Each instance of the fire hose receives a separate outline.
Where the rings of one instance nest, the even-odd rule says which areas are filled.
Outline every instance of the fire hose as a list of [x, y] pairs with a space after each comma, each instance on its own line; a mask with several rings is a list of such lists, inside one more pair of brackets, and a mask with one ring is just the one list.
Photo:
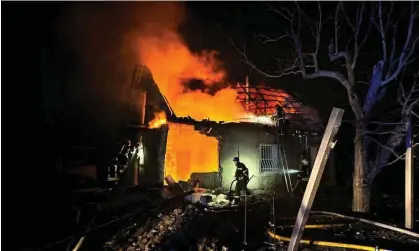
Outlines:
[[[379, 227], [391, 230], [408, 235], [414, 237], [418, 238], [419, 234], [408, 230], [389, 225], [357, 217], [353, 217], [331, 212], [323, 211], [312, 211], [311, 214], [320, 214], [334, 216], [356, 221], [358, 221]], [[335, 247], [348, 248], [359, 250], [375, 251], [376, 250], [384, 251], [388, 251], [388, 249], [379, 248], [375, 247], [359, 245], [352, 244], [322, 241], [305, 240], [301, 240], [300, 243], [321, 246]], [[289, 242], [291, 238], [278, 235], [268, 230], [268, 235], [277, 240]], [[336, 227], [343, 224], [321, 224], [317, 225], [306, 225], [305, 228], [317, 228]]]
[[[311, 211], [310, 214], [315, 215], [326, 215], [338, 217], [346, 219], [353, 221], [357, 221], [372, 225], [378, 227], [384, 228], [411, 236], [417, 238], [419, 238], [419, 233], [414, 232], [409, 230], [393, 226], [369, 220], [357, 217], [349, 216], [337, 213], [325, 211]], [[281, 219], [295, 219], [295, 217], [284, 217]]]
[[387, 229], [401, 233], [417, 238], [419, 238], [419, 233], [415, 233], [415, 232], [404, 229], [389, 225], [361, 218], [357, 217], [348, 216], [336, 213], [324, 211], [312, 211], [311, 214], [320, 214], [333, 216], [347, 219], [351, 220], [358, 221], [372, 225], [383, 228]]
[[[231, 198], [232, 188], [233, 183], [236, 182], [237, 182], [237, 178], [235, 179], [231, 182], [231, 183], [229, 191], [229, 198]], [[253, 174], [250, 179], [247, 181], [246, 185], [247, 187], [247, 185], [254, 176]]]
[[[344, 243], [333, 242], [325, 241], [305, 240], [301, 240], [300, 243], [305, 244], [319, 246], [334, 247], [341, 248], [345, 248], [358, 250], [373, 251], [391, 251], [387, 249], [386, 249], [369, 246], [360, 245]], [[276, 239], [276, 240], [288, 242], [292, 239], [291, 238], [278, 235], [270, 231], [268, 231], [269, 236]]]
[[232, 186], [234, 182], [237, 182], [237, 179], [234, 179], [231, 183], [229, 191], [229, 198], [231, 198]]
[[[334, 223], [332, 224], [321, 224], [305, 225], [304, 228], [307, 229], [319, 229], [328, 228], [341, 227], [346, 225], [348, 224], [342, 223]], [[282, 229], [285, 228], [292, 228], [296, 225], [290, 225], [288, 226], [279, 226], [278, 228]]]

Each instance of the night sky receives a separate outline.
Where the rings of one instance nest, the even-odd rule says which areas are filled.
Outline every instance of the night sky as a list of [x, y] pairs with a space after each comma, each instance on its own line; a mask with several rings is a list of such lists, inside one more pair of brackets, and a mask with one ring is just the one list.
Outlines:
[[[95, 32], [100, 33], [101, 41], [97, 46], [104, 49], [102, 54], [99, 49], [90, 51], [88, 59], [80, 57], [78, 49], [84, 42], [83, 30], [72, 30], [72, 39], [62, 39], [71, 29], [71, 25], [62, 23], [62, 16], [79, 3], [33, 3], [9, 2], [2, 4], [2, 57], [3, 119], [3, 149], [7, 154], [3, 153], [3, 178], [8, 177], [13, 185], [7, 189], [3, 189], [3, 193], [10, 193], [18, 201], [13, 204], [13, 215], [23, 215], [11, 228], [11, 232], [16, 231], [26, 222], [41, 221], [44, 216], [54, 211], [40, 208], [40, 204], [52, 205], [50, 187], [55, 185], [55, 179], [52, 175], [54, 168], [53, 163], [48, 163], [48, 154], [60, 138], [49, 129], [42, 128], [41, 106], [46, 103], [55, 105], [62, 101], [57, 94], [66, 89], [70, 83], [76, 82], [83, 87], [83, 81], [78, 80], [92, 78], [103, 80], [117, 79], [117, 76], [106, 75], [110, 67], [105, 63], [114, 60], [111, 48], [119, 38], [112, 30], [112, 26], [124, 25], [125, 20], [119, 20], [121, 13], [114, 13], [120, 3], [91, 3], [89, 9], [94, 5], [101, 5], [105, 12], [109, 12], [112, 17]], [[230, 42], [229, 38], [233, 39], [241, 49], [245, 43], [250, 58], [260, 63], [261, 67], [268, 67], [276, 55], [287, 52], [289, 47], [276, 45], [264, 46], [257, 42], [254, 35], [259, 32], [277, 36], [283, 24], [277, 16], [267, 11], [267, 4], [246, 2], [214, 3], [192, 2], [186, 4], [186, 17], [180, 29], [191, 50], [214, 49], [220, 52], [220, 57], [226, 67], [231, 81], [243, 81], [246, 75], [250, 76], [251, 81], [278, 87], [299, 95], [306, 102], [318, 109], [322, 116], [326, 121], [333, 106], [348, 108], [345, 90], [339, 84], [324, 80], [304, 82], [298, 77], [292, 77], [281, 79], [265, 79], [248, 68]], [[99, 111], [104, 108], [94, 104], [107, 98], [96, 97], [89, 102], [80, 101], [78, 110]], [[86, 62], [94, 65], [95, 72], [90, 76], [80, 76], [80, 69]], [[344, 133], [348, 132], [345, 124], [341, 129]], [[28, 235], [35, 229], [28, 227]], [[351, 118], [350, 113], [348, 109], [345, 116]], [[113, 110], [107, 110], [107, 114], [112, 114]], [[86, 41], [86, 45], [91, 46], [90, 41]], [[29, 209], [32, 214], [26, 214]]]
[[[212, 3], [190, 2], [185, 5], [185, 18], [179, 29], [180, 34], [184, 37], [190, 49], [197, 52], [205, 49], [216, 50], [228, 73], [228, 80], [232, 82], [243, 81], [246, 75], [250, 76], [251, 82], [266, 84], [285, 89], [301, 96], [304, 101], [316, 107], [326, 120], [332, 105], [346, 106], [345, 91], [340, 85], [326, 80], [318, 81], [314, 84], [304, 82], [298, 77], [279, 79], [267, 79], [252, 71], [243, 63], [239, 54], [231, 44], [230, 38], [241, 48], [246, 47], [250, 57], [264, 69], [271, 69], [275, 62], [275, 55], [282, 56], [291, 49], [285, 45], [262, 45], [256, 40], [255, 35], [260, 33], [272, 35], [279, 34], [283, 28], [283, 21], [276, 15], [267, 10], [267, 5], [263, 3]], [[119, 49], [116, 45], [132, 25], [130, 19], [122, 14], [130, 8], [121, 4], [111, 3], [96, 3], [90, 4], [85, 8], [100, 13], [101, 17], [83, 18], [83, 25], [69, 24], [68, 12], [77, 12], [76, 3], [63, 3], [61, 4], [51, 4], [51, 9], [37, 22], [42, 22], [42, 29], [46, 36], [40, 36], [42, 47], [41, 55], [44, 84], [44, 102], [57, 101], [57, 89], [70, 89], [72, 85], [81, 85], [79, 89], [86, 88], [85, 82], [104, 82], [109, 80], [111, 86], [118, 81], [123, 81], [122, 77], [111, 76], [106, 73], [119, 66], [106, 63], [117, 60], [115, 51]], [[78, 70], [86, 64], [95, 65], [88, 70], [92, 76]], [[91, 39], [84, 39], [93, 33], [88, 28], [96, 29], [97, 38]], [[95, 19], [106, 20], [103, 24], [97, 24]], [[320, 89], [323, 90], [314, 97], [313, 93]], [[129, 64], [121, 66], [125, 69], [131, 68]], [[103, 18], [104, 13], [109, 13], [109, 18]], [[94, 102], [84, 105], [92, 108]], [[125, 71], [121, 76], [129, 77]], [[141, 4], [137, 4], [135, 8], [140, 8]], [[319, 99], [319, 95], [325, 98]]]

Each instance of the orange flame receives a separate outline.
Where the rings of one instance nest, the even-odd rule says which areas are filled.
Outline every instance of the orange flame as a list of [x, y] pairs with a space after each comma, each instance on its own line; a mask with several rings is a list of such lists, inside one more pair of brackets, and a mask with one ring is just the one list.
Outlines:
[[162, 125], [167, 124], [167, 120], [166, 115], [164, 111], [159, 112], [155, 113], [154, 114], [154, 118], [153, 120], [149, 122], [149, 128], [152, 129], [156, 128], [160, 128]]
[[137, 41], [140, 61], [144, 64], [151, 70], [154, 79], [163, 95], [165, 95], [169, 103], [177, 116], [182, 117], [190, 116], [196, 120], [209, 119], [217, 121], [230, 121], [234, 120], [244, 113], [244, 109], [236, 100], [236, 91], [231, 88], [223, 89], [212, 95], [202, 90], [192, 90], [185, 88], [184, 81], [193, 80], [198, 80], [202, 81], [203, 89], [207, 89], [216, 84], [222, 83], [226, 83], [226, 73], [221, 62], [218, 59], [218, 53], [214, 51], [204, 51], [197, 53], [191, 52], [180, 35], [172, 28], [160, 28], [158, 33], [142, 34]]
[[[177, 33], [182, 18], [178, 17], [184, 13], [176, 8], [158, 15], [147, 15], [154, 20], [142, 31], [135, 43], [139, 53], [139, 61], [149, 68], [161, 92], [167, 99], [175, 114], [179, 117], [189, 116], [196, 120], [209, 119], [215, 121], [222, 121], [229, 122], [236, 121], [246, 116], [246, 111], [237, 100], [237, 91], [230, 87], [222, 89], [217, 92], [209, 94], [208, 90], [218, 87], [220, 83], [227, 83], [227, 76], [222, 63], [218, 57], [218, 53], [214, 51], [191, 52], [181, 35]], [[218, 170], [218, 143], [217, 139], [205, 136], [194, 130], [193, 126], [169, 123], [169, 129], [166, 148], [165, 165], [165, 175], [171, 175], [176, 181], [189, 179], [192, 172], [212, 172]], [[153, 121], [149, 123], [149, 128], [157, 128], [166, 123], [165, 113], [158, 113]], [[200, 80], [200, 87], [198, 91], [187, 87], [184, 83], [193, 80]], [[176, 6], [170, 4], [171, 8]]]
[[167, 141], [165, 161], [165, 176], [171, 175], [176, 182], [180, 180], [188, 181], [192, 172], [214, 172], [218, 171], [218, 142], [216, 138], [206, 136], [194, 130], [194, 127], [190, 125], [184, 125], [169, 122], [169, 129]]

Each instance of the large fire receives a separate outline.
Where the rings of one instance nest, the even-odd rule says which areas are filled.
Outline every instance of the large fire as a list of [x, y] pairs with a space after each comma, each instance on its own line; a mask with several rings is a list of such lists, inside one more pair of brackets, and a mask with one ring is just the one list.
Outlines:
[[[165, 95], [169, 103], [177, 116], [182, 117], [189, 116], [197, 120], [209, 119], [216, 121], [232, 121], [246, 114], [243, 108], [236, 100], [237, 94], [233, 88], [226, 88], [222, 89], [217, 92], [209, 94], [209, 90], [222, 83], [227, 83], [226, 78], [226, 73], [221, 62], [218, 58], [218, 53], [214, 51], [210, 51], [192, 52], [186, 44], [183, 38], [177, 31], [182, 19], [173, 13], [183, 14], [183, 10], [178, 10], [181, 6], [177, 5], [173, 5], [169, 16], [165, 16], [163, 20], [156, 20], [144, 31], [140, 35], [137, 41], [140, 61], [150, 69], [153, 75], [154, 79], [163, 95]], [[187, 85], [189, 81], [200, 81], [200, 88], [191, 88]]]
[[218, 143], [217, 139], [200, 134], [199, 132], [194, 130], [193, 126], [189, 125], [183, 125], [169, 122], [169, 129], [167, 141], [165, 163], [165, 176], [171, 175], [175, 181], [184, 180], [184, 181], [188, 180], [192, 172], [214, 172], [218, 171]]
[[[227, 76], [217, 52], [211, 51], [194, 52], [189, 49], [184, 39], [178, 32], [178, 28], [182, 20], [183, 9], [179, 10], [180, 5], [172, 3], [166, 5], [166, 11], [159, 12], [165, 14], [147, 15], [153, 20], [141, 31], [136, 43], [139, 53], [139, 61], [149, 68], [161, 92], [167, 99], [175, 114], [179, 117], [185, 117], [189, 116], [196, 120], [209, 119], [213, 121], [221, 121], [230, 122], [243, 120], [253, 122], [263, 119], [263, 123], [270, 123], [268, 118], [255, 117], [247, 114], [243, 106], [237, 100], [237, 92], [234, 88], [227, 86], [222, 86], [222, 83], [227, 83]], [[165, 174], [170, 175], [176, 180], [189, 180], [191, 172], [210, 172], [218, 170], [218, 159], [217, 140], [203, 135], [196, 131], [191, 126], [169, 123], [169, 130], [166, 149]], [[154, 121], [150, 121], [149, 128], [157, 128], [167, 122], [164, 111], [155, 115]], [[192, 81], [199, 82], [198, 87], [191, 85]]]
[[148, 126], [150, 129], [159, 128], [163, 125], [167, 123], [167, 120], [166, 115], [164, 111], [159, 111], [161, 112], [154, 113], [154, 117], [152, 121], [150, 121]]

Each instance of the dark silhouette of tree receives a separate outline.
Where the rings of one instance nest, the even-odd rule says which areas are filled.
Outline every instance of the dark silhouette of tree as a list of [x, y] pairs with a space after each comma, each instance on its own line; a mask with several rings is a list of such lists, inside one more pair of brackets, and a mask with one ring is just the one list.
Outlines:
[[[377, 123], [373, 121], [375, 117], [374, 111], [388, 94], [389, 87], [397, 86], [401, 78], [415, 59], [415, 51], [419, 37], [415, 25], [419, 12], [418, 6], [413, 2], [406, 4], [376, 2], [372, 3], [358, 2], [345, 5], [339, 1], [334, 9], [334, 14], [324, 18], [324, 7], [321, 3], [317, 3], [317, 12], [311, 9], [309, 13], [315, 13], [316, 17], [311, 16], [302, 8], [302, 4], [296, 3], [291, 7], [277, 7], [269, 6], [269, 10], [279, 15], [288, 24], [288, 29], [278, 37], [270, 37], [262, 35], [257, 36], [263, 44], [275, 42], [288, 41], [292, 48], [288, 61], [278, 60], [279, 64], [278, 69], [274, 72], [268, 72], [259, 68], [250, 60], [244, 51], [239, 49], [232, 43], [242, 56], [245, 63], [263, 76], [271, 78], [279, 78], [289, 75], [299, 75], [304, 79], [329, 78], [341, 84], [346, 90], [349, 103], [355, 117], [354, 162], [353, 185], [353, 211], [360, 212], [368, 212], [370, 208], [371, 185], [375, 177], [379, 174], [383, 167], [403, 158], [396, 153], [396, 149], [403, 142], [407, 124], [410, 120], [412, 115], [417, 115], [413, 110], [418, 103], [418, 83], [410, 84], [410, 91], [403, 89], [403, 83], [399, 85], [400, 94], [398, 99], [401, 107], [395, 123]], [[368, 85], [368, 92], [364, 94], [356, 87], [361, 83]], [[361, 76], [363, 72], [369, 72], [369, 79], [364, 82]], [[374, 49], [381, 47], [381, 53], [375, 60]], [[325, 41], [331, 41], [325, 50], [323, 49]], [[364, 63], [373, 60], [374, 64], [370, 65]], [[355, 7], [354, 11], [346, 6]], [[310, 35], [311, 41], [306, 38]], [[392, 160], [393, 155], [397, 156]]]

